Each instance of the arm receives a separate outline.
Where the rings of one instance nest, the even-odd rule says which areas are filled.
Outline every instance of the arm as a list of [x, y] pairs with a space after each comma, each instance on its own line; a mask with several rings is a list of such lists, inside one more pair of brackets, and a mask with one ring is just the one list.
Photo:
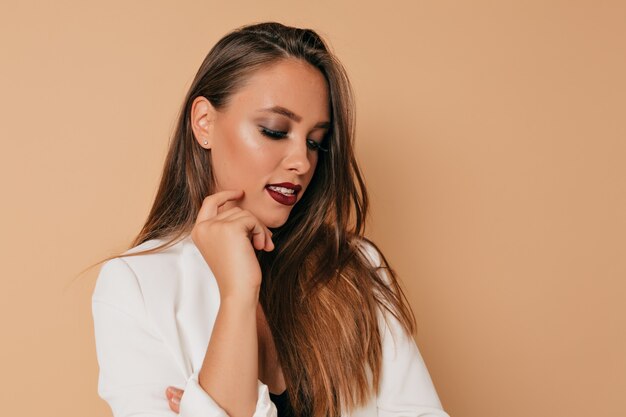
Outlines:
[[[412, 336], [408, 334], [397, 319], [381, 305], [378, 310], [378, 323], [382, 340], [382, 361], [380, 389], [377, 399], [378, 417], [450, 417], [443, 409], [423, 359]], [[364, 252], [374, 266], [381, 267], [380, 255], [375, 248], [364, 241]], [[390, 285], [390, 278], [385, 269], [381, 268], [378, 272], [386, 283]]]
[[[193, 242], [211, 270], [219, 288], [220, 306], [213, 331], [205, 355], [200, 373], [200, 383], [206, 392], [233, 417], [248, 417], [255, 412], [259, 398], [257, 390], [259, 368], [257, 322], [256, 316], [262, 277], [261, 268], [254, 249], [270, 251], [275, 248], [271, 238], [272, 232], [251, 212], [240, 207], [236, 202], [245, 195], [244, 189], [234, 190], [225, 190], [209, 195], [204, 199], [191, 234]], [[228, 208], [229, 203], [234, 203], [233, 207]]]
[[[136, 276], [124, 259], [115, 258], [105, 263], [100, 271], [92, 297], [92, 308], [97, 356], [99, 367], [98, 394], [110, 405], [114, 417], [156, 417], [160, 416], [175, 417], [176, 413], [170, 409], [164, 394], [167, 386], [172, 385], [183, 387], [185, 391], [180, 404], [180, 417], [228, 417], [227, 413], [198, 383], [199, 370], [187, 378], [177, 364], [173, 356], [159, 334], [150, 323], [146, 314], [142, 294]], [[270, 400], [267, 386], [257, 379], [257, 401], [253, 417], [276, 417], [276, 409]]]
[[256, 323], [256, 314], [258, 299], [227, 298], [221, 301], [220, 306], [210, 340], [199, 376], [200, 384], [206, 392], [211, 392], [214, 399], [221, 404], [229, 404], [228, 408], [224, 407], [230, 416], [248, 416], [253, 415], [258, 395], [257, 383], [258, 379], [258, 345]]
[[397, 319], [386, 311], [379, 314], [379, 326], [382, 338], [382, 368], [380, 390], [377, 400], [378, 417], [405, 417], [409, 416], [420, 417], [450, 417], [443, 409], [425, 364], [414, 340], [401, 326]]

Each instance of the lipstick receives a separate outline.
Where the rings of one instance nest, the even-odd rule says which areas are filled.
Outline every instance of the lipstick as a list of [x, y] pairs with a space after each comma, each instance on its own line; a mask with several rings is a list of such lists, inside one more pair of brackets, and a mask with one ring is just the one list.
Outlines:
[[297, 193], [303, 188], [299, 185], [287, 182], [272, 184], [268, 184], [265, 188], [268, 192], [271, 197], [276, 201], [284, 205], [291, 206], [295, 204], [297, 200]]

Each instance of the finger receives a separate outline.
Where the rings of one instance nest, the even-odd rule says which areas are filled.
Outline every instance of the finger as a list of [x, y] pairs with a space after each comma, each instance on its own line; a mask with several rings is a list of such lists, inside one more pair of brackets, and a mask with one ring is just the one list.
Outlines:
[[179, 407], [182, 397], [184, 390], [174, 387], [170, 386], [166, 391], [166, 395], [168, 399], [168, 403], [171, 409], [179, 414]]
[[266, 227], [255, 217], [248, 212], [245, 211], [239, 214], [232, 214], [229, 218], [224, 220], [229, 222], [240, 223], [251, 238], [253, 247], [258, 250], [265, 248], [265, 236], [268, 231], [266, 233]]
[[184, 391], [184, 390], [181, 389], [173, 386], [169, 386], [166, 391], [166, 396], [167, 394], [168, 398], [173, 394], [177, 394], [177, 395], [181, 396]]
[[177, 413], [181, 412], [180, 411], [180, 400], [178, 397], [174, 396], [167, 402], [171, 410]]
[[205, 198], [199, 210], [196, 220], [196, 224], [214, 217], [218, 214], [218, 209], [227, 202], [241, 198], [244, 194], [243, 190], [228, 190], [215, 193]]
[[[234, 222], [244, 218], [248, 219], [244, 223], [247, 230], [251, 235], [254, 247], [258, 250], [265, 249], [263, 250], [269, 251], [273, 250], [274, 246], [271, 237], [273, 234], [269, 229], [254, 216], [247, 211], [242, 210], [242, 211], [233, 213], [223, 219], [225, 221]], [[255, 223], [255, 227], [251, 229], [250, 225], [253, 223], [245, 223], [251, 221]], [[261, 229], [256, 228], [257, 226]]]
[[244, 210], [243, 209], [237, 206], [236, 206], [229, 209], [218, 214], [210, 220], [222, 220], [236, 213], [242, 212]]
[[267, 251], [270, 251], [274, 249], [274, 244], [272, 238], [272, 233], [270, 230], [269, 233], [270, 234], [266, 234], [265, 245], [264, 249]]
[[255, 216], [250, 215], [234, 220], [242, 220], [252, 240], [252, 245], [255, 249], [260, 250], [265, 248], [265, 236], [270, 232]]
[[257, 223], [251, 231], [253, 246], [258, 250], [262, 250], [265, 246], [266, 236], [267, 234], [263, 227], [258, 223]]

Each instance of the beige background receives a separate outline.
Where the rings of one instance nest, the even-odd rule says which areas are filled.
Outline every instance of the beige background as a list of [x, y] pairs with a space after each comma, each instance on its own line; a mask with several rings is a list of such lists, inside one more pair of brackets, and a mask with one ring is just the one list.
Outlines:
[[3, 332], [0, 392], [3, 416], [108, 416], [111, 410], [96, 394], [97, 372], [89, 298], [98, 270], [92, 269], [71, 286], [71, 278], [90, 263], [122, 249], [138, 231], [150, 208], [178, 108], [199, 64], [214, 43], [234, 26], [268, 19], [316, 29], [327, 38], [349, 71], [358, 98], [358, 154], [374, 204], [367, 233], [381, 246], [405, 284], [419, 324], [417, 341], [446, 410], [454, 417], [581, 416], [622, 416], [626, 405], [626, 167], [626, 50], [626, 6], [618, 1], [518, 1], [514, 2], [384, 1], [246, 2], [188, 1], [113, 1], [3, 2], [0, 8], [1, 93], [0, 156], [2, 254], [1, 321]]

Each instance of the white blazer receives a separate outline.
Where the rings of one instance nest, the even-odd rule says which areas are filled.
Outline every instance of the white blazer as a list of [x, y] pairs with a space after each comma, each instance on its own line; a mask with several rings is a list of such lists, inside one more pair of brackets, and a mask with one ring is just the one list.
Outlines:
[[[165, 393], [166, 387], [170, 385], [185, 389], [180, 404], [180, 417], [228, 417], [227, 413], [210, 397], [198, 383], [198, 374], [201, 367], [220, 303], [219, 290], [214, 276], [189, 234], [185, 239], [159, 253], [108, 260], [101, 267], [92, 296], [92, 309], [97, 357], [99, 366], [98, 395], [108, 403], [115, 417], [136, 417], [177, 416], [169, 407]], [[418, 417], [449, 417], [442, 407], [426, 367], [413, 338], [404, 332], [395, 318], [385, 311], [389, 325], [380, 315], [379, 326], [383, 326], [382, 365], [381, 387], [378, 396], [373, 395], [368, 405], [355, 410], [352, 414], [342, 413], [342, 417]], [[258, 399], [253, 417], [276, 417], [277, 411], [269, 396], [268, 386], [258, 380]], [[381, 264], [378, 252], [370, 245], [364, 242], [365, 252], [376, 266]], [[156, 246], [164, 241], [152, 239], [126, 251], [128, 253]]]

